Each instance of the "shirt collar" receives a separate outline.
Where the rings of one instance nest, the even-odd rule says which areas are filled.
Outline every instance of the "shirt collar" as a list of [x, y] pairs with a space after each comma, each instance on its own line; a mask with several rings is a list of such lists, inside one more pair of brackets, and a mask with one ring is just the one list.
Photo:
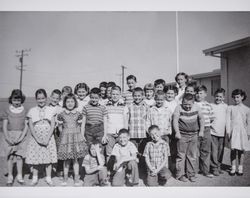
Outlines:
[[75, 114], [77, 112], [76, 108], [72, 110], [71, 111], [67, 109], [65, 109], [66, 114], [70, 114], [71, 113]]
[[21, 105], [22, 106], [18, 107], [17, 108], [12, 105], [11, 104], [9, 108], [11, 112], [15, 113], [19, 113], [23, 111], [24, 109], [25, 108]]

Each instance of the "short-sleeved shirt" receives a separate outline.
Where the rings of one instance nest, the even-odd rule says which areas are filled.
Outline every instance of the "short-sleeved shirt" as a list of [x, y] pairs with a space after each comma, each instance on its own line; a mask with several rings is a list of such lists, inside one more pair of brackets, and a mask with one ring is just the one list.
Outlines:
[[51, 121], [53, 117], [54, 116], [55, 116], [54, 108], [47, 106], [42, 107], [42, 108], [38, 106], [31, 108], [28, 113], [27, 116], [27, 117], [31, 119], [33, 123], [37, 122], [41, 120], [46, 120]]
[[118, 159], [125, 157], [130, 157], [136, 154], [138, 151], [136, 147], [132, 142], [128, 141], [127, 145], [123, 146], [122, 146], [118, 143], [117, 142], [113, 148], [111, 155], [115, 156], [117, 160]]
[[175, 110], [174, 115], [179, 117], [179, 121], [178, 121], [180, 133], [189, 134], [193, 134], [198, 132], [200, 128], [199, 122], [199, 118], [204, 116], [203, 115], [201, 111], [201, 110], [198, 105], [194, 104], [191, 110], [189, 111], [185, 111], [182, 107], [182, 105], [178, 105]]
[[93, 106], [93, 105], [89, 103], [88, 105], [87, 103], [87, 105], [83, 107], [83, 111], [82, 112], [83, 116], [86, 116], [86, 123], [89, 124], [96, 124], [103, 123], [104, 117], [105, 116], [107, 116], [107, 108], [105, 106], [98, 104], [95, 106]]
[[82, 112], [84, 106], [85, 106], [89, 103], [90, 99], [89, 95], [88, 97], [87, 95], [85, 98], [81, 100], [82, 99], [77, 98], [78, 106], [76, 110], [80, 112]]
[[160, 142], [155, 143], [151, 141], [152, 142], [148, 142], [144, 150], [144, 152], [143, 156], [149, 158], [149, 161], [152, 167], [153, 167], [156, 169], [161, 166], [165, 159], [167, 163], [167, 168], [168, 166], [168, 159], [167, 161], [166, 159], [169, 155], [170, 157], [170, 151], [169, 146], [167, 142], [163, 140], [160, 140]]
[[205, 127], [210, 127], [212, 122], [214, 118], [214, 114], [211, 104], [206, 101], [202, 101], [204, 102], [197, 102], [195, 103], [199, 106], [204, 117], [205, 125]]
[[11, 109], [15, 108], [11, 106], [10, 107], [6, 109], [3, 115], [3, 120], [8, 120], [7, 130], [11, 131], [12, 130], [23, 130], [25, 128], [26, 116], [26, 111], [23, 107], [23, 105], [20, 109], [20, 111], [16, 111], [16, 112]]
[[101, 163], [103, 164], [104, 162], [104, 157], [105, 156], [101, 155], [102, 162], [99, 162], [98, 161], [97, 157], [94, 157], [89, 154], [87, 154], [84, 158], [83, 163], [82, 161], [82, 166], [86, 168], [87, 167], [91, 169], [97, 168], [100, 164]]
[[225, 136], [226, 126], [226, 118], [228, 105], [224, 103], [219, 103], [221, 104], [211, 104], [213, 109], [214, 115], [214, 120], [211, 125], [211, 134], [219, 137], [223, 137]]
[[128, 111], [128, 108], [124, 105], [126, 104], [120, 103], [115, 103], [115, 104], [110, 101], [109, 101], [106, 106], [108, 112], [107, 127], [107, 133], [110, 134], [116, 134], [118, 133], [120, 129], [125, 128], [124, 123], [125, 125], [124, 120], [127, 115]]
[[130, 138], [146, 138], [147, 124], [147, 116], [149, 108], [147, 104], [143, 101], [139, 104], [135, 104], [134, 102], [130, 105], [128, 107], [128, 125], [130, 136]]
[[159, 128], [162, 136], [163, 135], [168, 135], [172, 133], [171, 123], [172, 119], [172, 113], [168, 107], [163, 106], [159, 108], [156, 106], [154, 106], [150, 108], [148, 113], [147, 120], [148, 124], [147, 122], [148, 127], [152, 125], [157, 125]]
[[122, 94], [122, 96], [126, 105], [129, 105], [133, 103], [133, 91], [129, 90], [128, 90]]

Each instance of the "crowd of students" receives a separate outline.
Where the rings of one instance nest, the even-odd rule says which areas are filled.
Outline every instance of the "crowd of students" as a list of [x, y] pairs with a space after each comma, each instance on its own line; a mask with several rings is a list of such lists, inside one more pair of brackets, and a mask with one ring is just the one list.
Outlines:
[[[69, 171], [73, 170], [74, 186], [97, 186], [95, 185], [106, 186], [110, 184], [114, 186], [137, 186], [141, 175], [146, 175], [145, 182], [147, 186], [165, 185], [168, 179], [172, 176], [183, 182], [195, 182], [198, 173], [210, 178], [218, 176], [224, 172], [221, 168], [225, 139], [229, 140], [230, 144], [232, 165], [229, 173], [231, 176], [238, 175], [243, 175], [244, 152], [250, 150], [249, 140], [250, 130], [250, 109], [242, 103], [246, 98], [246, 93], [240, 89], [235, 89], [232, 93], [234, 104], [229, 106], [224, 103], [225, 90], [221, 88], [214, 93], [214, 103], [206, 102], [207, 89], [204, 85], [196, 86], [188, 81], [188, 74], [180, 73], [175, 76], [176, 85], [165, 85], [164, 79], [159, 79], [152, 83], [145, 84], [144, 89], [136, 86], [137, 80], [135, 76], [129, 75], [127, 79], [128, 90], [122, 94], [121, 88], [113, 82], [101, 82], [99, 88], [95, 87], [90, 90], [86, 83], [80, 83], [75, 86], [74, 93], [70, 86], [65, 86], [61, 91], [57, 89], [53, 90], [47, 102], [47, 92], [43, 89], [38, 89], [35, 94], [37, 105], [27, 112], [23, 106], [25, 97], [21, 90], [14, 89], [9, 98], [9, 106], [6, 110], [3, 117], [3, 128], [6, 145], [6, 153], [8, 168], [7, 186], [12, 186], [14, 181], [13, 174], [13, 164], [17, 162], [17, 182], [24, 185], [23, 172], [23, 162], [29, 165], [32, 176], [31, 186], [36, 186], [39, 181], [38, 172], [45, 169], [46, 176], [45, 181], [50, 186], [54, 186], [51, 173], [56, 172], [58, 176], [62, 178], [61, 186], [67, 186]], [[44, 169], [40, 169], [40, 165], [44, 165]]]

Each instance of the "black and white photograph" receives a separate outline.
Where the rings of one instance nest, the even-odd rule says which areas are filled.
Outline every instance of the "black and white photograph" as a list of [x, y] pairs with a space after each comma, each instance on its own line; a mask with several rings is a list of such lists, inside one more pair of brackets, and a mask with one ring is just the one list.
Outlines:
[[158, 187], [165, 190], [171, 187], [241, 187], [250, 187], [250, 11], [185, 11], [125, 10], [113, 11], [35, 10], [6, 10], [0, 12], [0, 188], [9, 189], [16, 187], [20, 189], [43, 187], [58, 189], [81, 189], [81, 193], [90, 186], [97, 190], [109, 188], [111, 193], [117, 187], [128, 189]]

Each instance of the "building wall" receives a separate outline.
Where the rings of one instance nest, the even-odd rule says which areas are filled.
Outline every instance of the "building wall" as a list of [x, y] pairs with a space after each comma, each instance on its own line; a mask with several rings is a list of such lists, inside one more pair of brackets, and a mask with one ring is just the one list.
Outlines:
[[246, 46], [246, 47], [237, 48], [237, 49], [222, 53], [222, 57], [223, 56], [227, 57], [227, 60], [223, 59], [221, 61], [221, 84], [223, 88], [225, 87], [227, 92], [226, 95], [226, 102], [230, 104], [234, 103], [233, 102], [231, 96], [231, 94], [233, 90], [238, 88], [242, 89], [246, 92], [248, 96], [245, 102], [246, 105], [250, 106], [250, 46]]

